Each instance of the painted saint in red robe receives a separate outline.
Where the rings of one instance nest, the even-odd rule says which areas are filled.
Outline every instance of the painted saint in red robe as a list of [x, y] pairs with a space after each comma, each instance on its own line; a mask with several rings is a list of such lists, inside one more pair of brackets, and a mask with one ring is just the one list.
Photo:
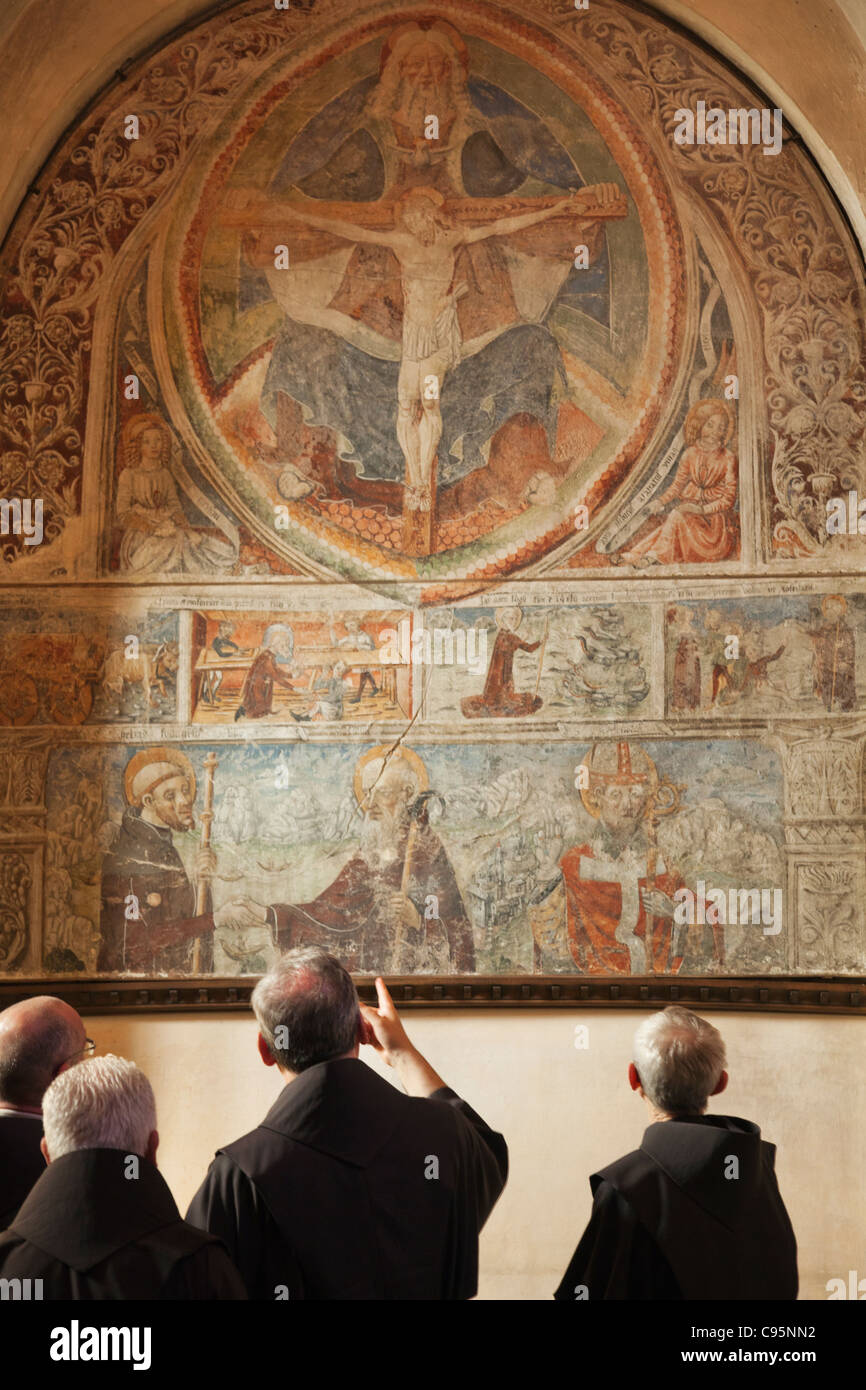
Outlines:
[[570, 849], [560, 860], [566, 896], [568, 937], [571, 952], [582, 974], [676, 974], [683, 960], [682, 944], [672, 945], [672, 917], [652, 911], [654, 904], [665, 908], [683, 881], [667, 871], [658, 853], [644, 842], [611, 858], [605, 856], [603, 837]]
[[500, 610], [497, 616], [498, 630], [482, 694], [461, 699], [461, 709], [466, 718], [495, 717], [518, 717], [532, 714], [541, 707], [543, 700], [535, 694], [517, 692], [514, 687], [513, 662], [516, 651], [534, 652], [540, 647], [540, 641], [528, 642], [520, 638], [516, 631], [523, 619], [519, 607]]
[[736, 548], [738, 531], [734, 509], [737, 496], [738, 466], [736, 456], [725, 447], [734, 425], [724, 401], [719, 400], [699, 401], [690, 411], [683, 426], [687, 447], [682, 455], [673, 484], [649, 505], [649, 512], [663, 518], [622, 553], [622, 559], [627, 563], [639, 565], [718, 562], [728, 558]]
[[582, 766], [587, 772], [587, 785], [580, 790], [585, 807], [599, 822], [597, 831], [585, 842], [569, 849], [559, 859], [560, 877], [548, 886], [547, 895], [534, 906], [530, 915], [536, 942], [542, 950], [552, 944], [557, 918], [564, 919], [568, 948], [580, 974], [608, 975], [615, 974], [647, 975], [676, 973], [682, 966], [685, 932], [674, 924], [675, 892], [684, 885], [682, 879], [667, 867], [644, 826], [652, 812], [660, 781], [654, 764], [644, 751], [625, 742], [595, 744]]
[[248, 670], [235, 716], [235, 721], [244, 718], [261, 718], [272, 713], [275, 684], [292, 691], [297, 687], [280, 668], [280, 664], [290, 663], [293, 655], [294, 638], [291, 628], [284, 624], [272, 624], [265, 632], [261, 647]]
[[423, 807], [428, 773], [415, 751], [402, 747], [396, 752], [382, 745], [362, 755], [356, 768], [355, 791], [363, 817], [360, 827], [361, 845], [331, 882], [316, 898], [300, 903], [277, 903], [258, 910], [271, 926], [274, 943], [281, 952], [303, 945], [321, 945], [336, 954], [350, 971], [369, 973], [474, 973], [475, 949], [472, 929], [446, 848], [428, 823]]

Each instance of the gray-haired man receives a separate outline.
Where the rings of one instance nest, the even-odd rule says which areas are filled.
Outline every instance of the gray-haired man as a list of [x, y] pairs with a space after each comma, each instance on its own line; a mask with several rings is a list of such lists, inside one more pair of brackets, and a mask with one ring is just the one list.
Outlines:
[[8, 1230], [0, 1236], [0, 1275], [5, 1280], [41, 1280], [41, 1298], [55, 1300], [177, 1300], [246, 1299], [242, 1283], [220, 1243], [183, 1222], [166, 1183], [154, 1165], [158, 1142], [154, 1095], [147, 1078], [133, 1063], [110, 1054], [83, 1062], [58, 1076], [45, 1093], [43, 1153], [47, 1165]]
[[[353, 981], [341, 963], [318, 947], [290, 950], [258, 984], [251, 999], [260, 1030], [258, 1048], [264, 1064], [277, 1066], [286, 1084], [261, 1126], [218, 1153], [186, 1219], [223, 1239], [254, 1299], [470, 1299], [477, 1291], [478, 1235], [503, 1188], [507, 1174], [507, 1145], [444, 1082], [408, 1040], [383, 981], [377, 978], [378, 1009], [360, 1006]], [[406, 1096], [357, 1059], [361, 1042], [372, 1046], [394, 1067], [407, 1092]]]
[[639, 1148], [589, 1178], [595, 1199], [591, 1219], [554, 1298], [561, 1300], [794, 1300], [798, 1287], [796, 1239], [774, 1173], [775, 1146], [762, 1141], [759, 1126], [740, 1118], [704, 1114], [709, 1096], [722, 1093], [728, 1083], [724, 1042], [716, 1028], [686, 1008], [672, 1005], [648, 1018], [637, 1030], [628, 1075], [631, 1088], [641, 1093], [653, 1117]]

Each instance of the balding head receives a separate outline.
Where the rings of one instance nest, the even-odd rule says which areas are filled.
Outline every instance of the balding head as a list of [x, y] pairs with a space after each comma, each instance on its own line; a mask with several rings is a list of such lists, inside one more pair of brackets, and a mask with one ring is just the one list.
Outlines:
[[340, 961], [318, 946], [289, 950], [260, 980], [253, 991], [251, 1002], [266, 1048], [262, 1060], [272, 1059], [282, 1068], [296, 1075], [318, 1063], [357, 1053], [361, 1020], [358, 997], [353, 980]]
[[0, 1104], [36, 1108], [41, 1105], [43, 1094], [52, 1081], [64, 1068], [66, 1061], [82, 1051], [86, 1043], [85, 1025], [76, 1011], [61, 1000], [47, 996], [39, 996], [13, 1004], [0, 1013]]

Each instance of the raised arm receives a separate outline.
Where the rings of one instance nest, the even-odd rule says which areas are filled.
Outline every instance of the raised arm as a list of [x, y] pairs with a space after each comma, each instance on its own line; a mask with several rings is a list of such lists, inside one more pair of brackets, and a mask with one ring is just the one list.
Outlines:
[[394, 1068], [410, 1096], [425, 1098], [446, 1087], [445, 1083], [423, 1056], [409, 1041], [383, 979], [377, 977], [375, 982], [379, 1007], [360, 1005], [365, 1034], [363, 1041], [381, 1053], [386, 1063]]
[[226, 194], [219, 214], [222, 225], [246, 228], [256, 225], [276, 230], [288, 219], [302, 222], [309, 226], [358, 242], [362, 241], [374, 244], [387, 243], [391, 231], [377, 232], [340, 219], [291, 202], [272, 199], [248, 189], [233, 189]]

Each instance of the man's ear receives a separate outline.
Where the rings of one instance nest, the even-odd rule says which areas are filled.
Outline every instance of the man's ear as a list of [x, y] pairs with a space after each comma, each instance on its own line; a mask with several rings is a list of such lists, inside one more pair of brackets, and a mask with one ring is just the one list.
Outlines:
[[268, 1044], [263, 1035], [259, 1033], [257, 1041], [258, 1049], [260, 1057], [264, 1064], [269, 1067], [276, 1064], [276, 1060], [271, 1052]]
[[46, 1165], [50, 1164], [51, 1160], [48, 1150], [46, 1141], [44, 1135], [40, 1142], [40, 1150], [44, 1158]]
[[630, 1086], [633, 1091], [638, 1091], [642, 1088], [640, 1078], [634, 1063], [630, 1061], [628, 1071], [628, 1078]]
[[153, 1130], [149, 1136], [145, 1152], [145, 1158], [155, 1165], [156, 1163], [156, 1157], [159, 1141], [159, 1135], [157, 1130]]
[[725, 1090], [728, 1083], [728, 1073], [723, 1070], [715, 1087], [710, 1093], [710, 1095], [716, 1095], [721, 1093]]

